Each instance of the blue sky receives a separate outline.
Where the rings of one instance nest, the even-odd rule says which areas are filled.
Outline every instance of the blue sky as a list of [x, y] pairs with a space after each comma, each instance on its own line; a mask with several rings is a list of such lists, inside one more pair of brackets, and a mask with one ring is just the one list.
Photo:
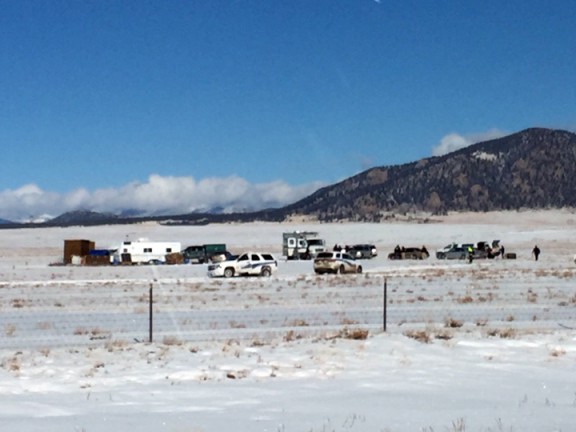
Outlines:
[[72, 1], [0, 0], [0, 141], [4, 168], [0, 171], [0, 218], [16, 219], [59, 214], [79, 207], [108, 212], [137, 207], [151, 212], [188, 211], [217, 207], [232, 209], [277, 206], [291, 202], [326, 184], [331, 184], [373, 166], [400, 164], [442, 153], [468, 144], [536, 126], [576, 130], [576, 3], [571, 1], [484, 1], [302, 0]]

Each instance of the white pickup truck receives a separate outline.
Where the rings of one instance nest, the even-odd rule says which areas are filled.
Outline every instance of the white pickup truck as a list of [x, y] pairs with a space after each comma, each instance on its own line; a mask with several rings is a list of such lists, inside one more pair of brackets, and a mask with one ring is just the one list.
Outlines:
[[277, 269], [277, 261], [273, 255], [268, 253], [263, 253], [247, 252], [237, 256], [231, 256], [228, 260], [208, 265], [208, 276], [213, 277], [220, 277], [247, 276], [261, 276], [270, 277]]

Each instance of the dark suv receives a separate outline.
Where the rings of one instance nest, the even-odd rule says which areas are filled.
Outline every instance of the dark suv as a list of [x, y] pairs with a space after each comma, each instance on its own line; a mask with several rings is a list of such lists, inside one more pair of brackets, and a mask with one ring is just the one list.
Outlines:
[[226, 244], [207, 244], [203, 245], [199, 245], [189, 246], [184, 249], [182, 253], [186, 261], [192, 263], [197, 263], [201, 264], [210, 262], [211, 261], [221, 261], [226, 259], [230, 255], [226, 248]]

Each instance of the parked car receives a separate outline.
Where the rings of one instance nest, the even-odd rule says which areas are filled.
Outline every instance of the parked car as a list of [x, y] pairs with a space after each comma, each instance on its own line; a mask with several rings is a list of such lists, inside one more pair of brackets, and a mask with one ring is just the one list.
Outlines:
[[375, 257], [378, 255], [377, 250], [375, 246], [370, 244], [357, 244], [348, 248], [347, 251], [350, 255], [357, 259], [370, 259]]
[[220, 277], [247, 276], [260, 276], [269, 277], [278, 269], [277, 261], [273, 255], [269, 253], [263, 253], [247, 252], [237, 256], [230, 256], [228, 260], [211, 264], [208, 267], [208, 275], [211, 277]]
[[422, 246], [421, 248], [415, 247], [404, 247], [396, 246], [393, 252], [388, 255], [388, 259], [392, 260], [413, 259], [421, 260], [429, 258], [429, 253], [426, 247]]
[[483, 241], [476, 243], [477, 244], [471, 243], [460, 244], [452, 243], [436, 251], [436, 255], [438, 259], [464, 259], [468, 258], [468, 250], [471, 246], [473, 251], [472, 259], [479, 259], [494, 258], [501, 254], [500, 249], [499, 240], [494, 240], [491, 245], [489, 242]]
[[468, 247], [470, 246], [474, 247], [473, 243], [467, 244], [460, 244], [452, 243], [442, 248], [437, 250], [436, 255], [437, 259], [466, 259], [468, 255]]
[[362, 268], [361, 264], [357, 263], [353, 256], [345, 252], [320, 252], [314, 260], [313, 267], [316, 274], [333, 273], [362, 273]]

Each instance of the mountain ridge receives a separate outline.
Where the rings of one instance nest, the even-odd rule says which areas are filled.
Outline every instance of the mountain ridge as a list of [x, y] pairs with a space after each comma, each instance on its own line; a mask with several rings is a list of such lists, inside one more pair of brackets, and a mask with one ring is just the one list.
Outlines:
[[[576, 134], [563, 130], [540, 128], [530, 128], [507, 136], [478, 143], [441, 156], [434, 156], [403, 164], [374, 167], [331, 185], [323, 187], [312, 194], [285, 207], [242, 213], [193, 213], [178, 215], [134, 216], [106, 214], [85, 210], [66, 213], [46, 222], [26, 226], [55, 226], [117, 224], [155, 221], [170, 225], [202, 224], [224, 222], [248, 222], [258, 220], [279, 222], [301, 218], [313, 219], [321, 222], [342, 221], [379, 222], [388, 219], [390, 215], [423, 212], [438, 215], [453, 211], [465, 211], [484, 212], [488, 211], [576, 207]], [[13, 227], [10, 222], [1, 227]]]
[[339, 220], [379, 220], [388, 212], [426, 211], [435, 214], [443, 214], [449, 211], [479, 211], [508, 210], [525, 208], [574, 207], [576, 201], [576, 134], [566, 131], [537, 128], [531, 128], [508, 136], [475, 144], [445, 155], [432, 157], [400, 165], [375, 167], [335, 184], [321, 189], [309, 196], [284, 208], [285, 213], [315, 215], [322, 221]]

